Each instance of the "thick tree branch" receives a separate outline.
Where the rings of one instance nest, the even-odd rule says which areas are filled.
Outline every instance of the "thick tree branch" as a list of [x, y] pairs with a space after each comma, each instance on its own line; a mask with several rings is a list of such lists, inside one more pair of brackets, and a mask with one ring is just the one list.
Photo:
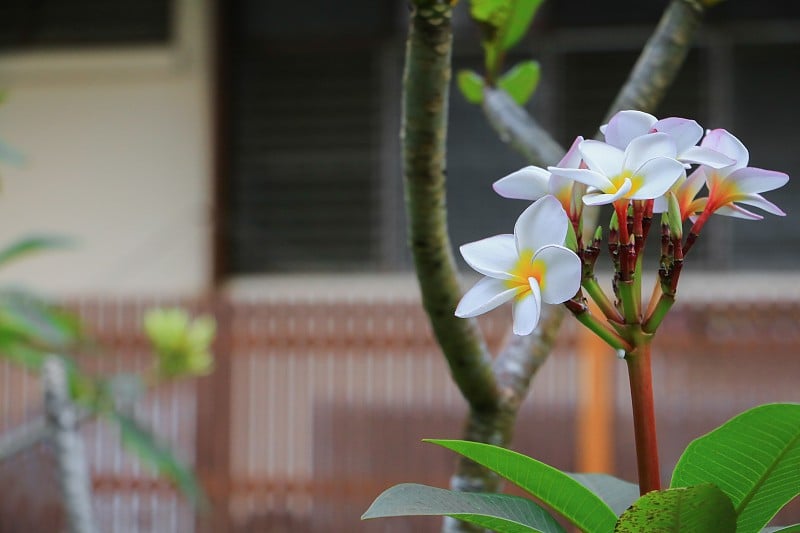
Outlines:
[[448, 2], [419, 0], [412, 11], [403, 82], [404, 90], [402, 134], [406, 206], [409, 223], [409, 236], [424, 307], [429, 316], [434, 333], [449, 364], [453, 378], [473, 410], [486, 412], [496, 408], [496, 387], [489, 354], [483, 338], [474, 321], [460, 319], [453, 315], [461, 293], [447, 228], [445, 198], [445, 150], [452, 36], [451, 20], [452, 8]]
[[636, 109], [649, 112], [655, 111], [679, 72], [692, 45], [695, 35], [701, 24], [705, 9], [704, 2], [697, 0], [672, 0], [663, 15], [656, 29], [644, 48], [624, 85], [619, 92], [607, 113], [605, 123], [616, 112], [626, 109]]
[[544, 167], [557, 164], [566, 152], [539, 123], [520, 106], [503, 90], [485, 87], [483, 98], [483, 110], [487, 119], [503, 141], [508, 143], [531, 163]]

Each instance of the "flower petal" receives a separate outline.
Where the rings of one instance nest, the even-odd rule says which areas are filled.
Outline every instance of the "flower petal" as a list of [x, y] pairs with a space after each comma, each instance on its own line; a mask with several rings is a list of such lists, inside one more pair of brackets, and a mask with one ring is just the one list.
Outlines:
[[548, 186], [550, 178], [550, 172], [544, 169], [534, 166], [527, 166], [496, 181], [493, 185], [493, 189], [501, 196], [508, 198], [530, 200], [537, 200], [548, 193]]
[[530, 250], [534, 252], [545, 245], [554, 244], [563, 245], [568, 229], [569, 221], [567, 215], [559, 201], [550, 194], [538, 200], [524, 211], [517, 220], [514, 230], [517, 251]]
[[718, 208], [714, 213], [721, 215], [751, 220], [763, 220], [764, 217], [733, 204], [727, 204]]
[[513, 332], [517, 335], [528, 335], [533, 332], [537, 325], [539, 320], [541, 308], [541, 295], [538, 283], [534, 277], [529, 279], [531, 291], [524, 296], [515, 300], [512, 307], [513, 319]]
[[552, 245], [541, 248], [534, 256], [533, 261], [542, 260], [545, 265], [544, 276], [541, 283], [542, 300], [546, 303], [553, 304], [559, 304], [574, 297], [580, 287], [582, 266], [579, 258], [573, 251], [561, 246]]
[[680, 153], [696, 145], [703, 135], [703, 129], [696, 121], [688, 119], [676, 117], [669, 117], [656, 122], [653, 127], [656, 131], [665, 133], [671, 136], [676, 143], [677, 151]]
[[624, 153], [623, 151], [609, 144], [594, 140], [586, 140], [580, 143], [579, 148], [581, 154], [588, 168], [605, 176], [614, 176], [620, 173], [623, 167]]
[[746, 167], [749, 161], [749, 153], [747, 149], [739, 139], [724, 129], [716, 129], [708, 132], [701, 143], [701, 147], [706, 147], [721, 153], [726, 156], [734, 160], [734, 162], [730, 167], [730, 171]]
[[637, 170], [650, 160], [659, 157], [675, 158], [677, 151], [674, 139], [664, 133], [654, 133], [635, 138], [629, 145], [625, 152], [623, 168], [627, 170]]
[[496, 308], [514, 298], [518, 291], [518, 288], [509, 288], [504, 281], [491, 278], [485, 277], [480, 280], [468, 291], [464, 295], [456, 308], [455, 315], [461, 318], [467, 318], [476, 316]]
[[665, 194], [654, 199], [653, 208], [653, 213], [663, 213], [667, 211], [668, 207], [668, 203]]
[[694, 172], [692, 172], [680, 187], [680, 193], [678, 197], [679, 200], [684, 199], [694, 199], [702, 188], [706, 180], [706, 176], [702, 167], [698, 167]]
[[592, 206], [597, 205], [604, 205], [612, 203], [624, 197], [629, 193], [632, 187], [632, 182], [628, 179], [626, 179], [623, 184], [615, 193], [609, 194], [602, 194], [590, 193], [584, 196], [583, 199], [584, 204]]
[[[668, 157], [656, 157], [644, 163], [640, 168], [636, 170], [635, 174], [643, 177], [643, 182], [641, 186], [629, 196], [631, 199], [640, 200], [653, 199], [663, 195], [680, 177], [685, 171], [683, 165], [676, 160]], [[658, 135], [653, 133], [651, 136]]]
[[761, 195], [753, 193], [754, 194], [749, 194], [742, 198], [737, 198], [736, 202], [752, 206], [757, 207], [769, 213], [780, 216], [786, 216], [785, 212], [781, 210], [778, 206], [762, 197]]
[[604, 175], [595, 171], [587, 169], [564, 168], [558, 167], [547, 167], [552, 174], [568, 178], [573, 180], [596, 188], [602, 190], [613, 190], [615, 185]]
[[619, 112], [612, 117], [604, 131], [601, 126], [601, 131], [604, 133], [606, 142], [624, 151], [629, 143], [635, 138], [648, 133], [656, 122], [656, 117], [644, 112], [633, 110], [625, 110]]
[[699, 146], [693, 146], [685, 150], [679, 150], [678, 159], [683, 162], [688, 163], [705, 165], [717, 169], [732, 165], [736, 162], [727, 156], [710, 148]]
[[573, 142], [569, 149], [556, 166], [560, 167], [575, 168], [579, 168], [582, 157], [579, 148], [580, 144], [585, 140], [582, 136], [578, 136]]
[[510, 279], [514, 277], [509, 273], [518, 259], [514, 236], [509, 234], [502, 234], [462, 245], [459, 250], [468, 265], [478, 272], [490, 277], [500, 279]]
[[735, 182], [739, 193], [758, 193], [770, 191], [781, 187], [787, 183], [790, 177], [787, 174], [780, 172], [751, 167], [747, 167], [736, 170], [727, 177], [728, 181]]

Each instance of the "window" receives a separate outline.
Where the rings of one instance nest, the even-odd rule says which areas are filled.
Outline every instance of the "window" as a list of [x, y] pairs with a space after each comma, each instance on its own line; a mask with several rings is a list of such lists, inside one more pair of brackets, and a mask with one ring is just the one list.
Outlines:
[[171, 37], [171, 2], [167, 0], [116, 0], [112, 2], [100, 0], [4, 0], [0, 5], [0, 51], [23, 50], [104, 45], [150, 44], [167, 43]]

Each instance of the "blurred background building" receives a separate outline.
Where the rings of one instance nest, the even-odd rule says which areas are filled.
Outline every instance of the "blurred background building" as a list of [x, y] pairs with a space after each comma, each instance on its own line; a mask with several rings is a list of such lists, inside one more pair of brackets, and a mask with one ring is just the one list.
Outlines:
[[[123, 359], [120, 369], [144, 359], [137, 315], [147, 305], [171, 299], [214, 308], [225, 331], [217, 374], [207, 382], [154, 394], [142, 411], [198, 468], [227, 512], [223, 526], [250, 531], [354, 530], [367, 503], [392, 481], [445, 483], [452, 464], [446, 456], [417, 445], [424, 436], [457, 436], [464, 411], [420, 314], [405, 236], [398, 139], [406, 2], [231, 0], [4, 1], [0, 6], [0, 86], [8, 95], [0, 110], [0, 137], [24, 156], [19, 164], [1, 166], [0, 241], [32, 233], [60, 233], [76, 238], [76, 247], [14, 265], [0, 274], [2, 282], [22, 282], [79, 310]], [[715, 216], [693, 254], [680, 297], [694, 303], [680, 308], [663, 337], [662, 398], [666, 473], [687, 441], [744, 408], [766, 400], [796, 400], [797, 369], [800, 235], [792, 218], [800, 212], [800, 134], [796, 96], [800, 91], [800, 2], [729, 0], [712, 9], [677, 83], [657, 114], [693, 117], [705, 127], [729, 129], [750, 148], [752, 166], [783, 170], [793, 177], [785, 188], [768, 194], [791, 218], [770, 217], [758, 223]], [[532, 30], [507, 61], [535, 58], [542, 63], [542, 81], [528, 108], [566, 146], [577, 134], [592, 135], [668, 2], [546, 0]], [[497, 198], [490, 183], [526, 163], [489, 128], [481, 113], [453, 88], [450, 115], [448, 208], [454, 244], [508, 231], [524, 204]], [[163, 486], [111, 451], [113, 438], [93, 426], [86, 430], [94, 460], [98, 513], [109, 531], [192, 531], [197, 526], [193, 513]], [[518, 448], [567, 469], [580, 460], [564, 443], [575, 439], [582, 394], [574, 379], [582, 365], [573, 327], [539, 379], [519, 431]], [[37, 415], [37, 379], [3, 371], [3, 430]], [[454, 68], [481, 68], [479, 34], [462, 1], [457, 8]], [[613, 434], [629, 435], [625, 389], [612, 392]], [[610, 443], [610, 468], [631, 478], [630, 441]], [[502, 340], [508, 316], [504, 311], [483, 322], [495, 346]], [[375, 531], [418, 531], [436, 521], [370, 524]], [[545, 443], [523, 428], [548, 422], [554, 436]], [[6, 467], [6, 479], [30, 478], [32, 469]], [[2, 522], [2, 531], [31, 531], [16, 518]], [[695, 376], [698, 365], [716, 379], [710, 389]]]

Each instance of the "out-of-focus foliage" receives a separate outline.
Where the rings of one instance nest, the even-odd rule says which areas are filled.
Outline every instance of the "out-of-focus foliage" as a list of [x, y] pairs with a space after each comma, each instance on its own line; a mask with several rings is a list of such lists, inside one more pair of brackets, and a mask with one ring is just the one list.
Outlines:
[[216, 333], [216, 324], [213, 318], [204, 315], [190, 322], [189, 314], [180, 309], [156, 309], [148, 312], [144, 318], [145, 331], [153, 346], [157, 356], [157, 371], [159, 377], [167, 379], [183, 376], [195, 376], [208, 374], [213, 368], [213, 357], [210, 351], [210, 346]]

